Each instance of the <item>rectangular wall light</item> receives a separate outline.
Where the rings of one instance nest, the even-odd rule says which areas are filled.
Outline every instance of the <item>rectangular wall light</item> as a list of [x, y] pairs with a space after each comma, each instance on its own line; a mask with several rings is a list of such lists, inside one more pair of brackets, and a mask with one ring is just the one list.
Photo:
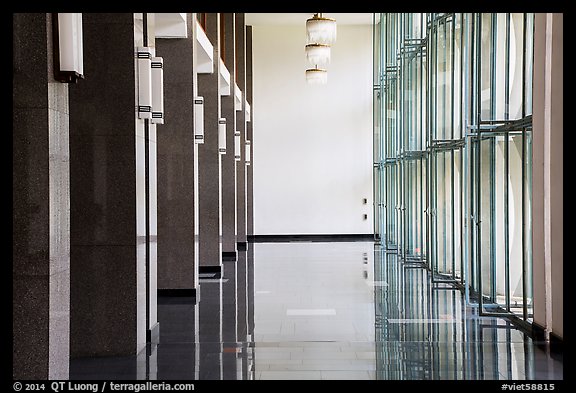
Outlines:
[[204, 97], [199, 96], [194, 98], [194, 118], [195, 122], [194, 127], [194, 135], [195, 143], [202, 144], [204, 143]]
[[236, 162], [241, 160], [241, 134], [239, 131], [235, 131], [234, 136], [234, 152]]
[[142, 119], [152, 119], [152, 70], [151, 66], [152, 60], [152, 48], [148, 47], [138, 47], [137, 50], [138, 88], [138, 117]]
[[226, 153], [226, 118], [219, 118], [218, 135], [219, 151], [222, 155]]
[[65, 83], [76, 83], [78, 79], [84, 78], [83, 65], [83, 43], [82, 20], [82, 13], [53, 13], [53, 20], [54, 78], [59, 81]]
[[251, 142], [250, 140], [246, 140], [245, 149], [245, 161], [246, 165], [251, 165]]
[[163, 73], [163, 57], [153, 57], [151, 60], [152, 84], [152, 123], [160, 124], [164, 124], [164, 103], [163, 96], [164, 98]]

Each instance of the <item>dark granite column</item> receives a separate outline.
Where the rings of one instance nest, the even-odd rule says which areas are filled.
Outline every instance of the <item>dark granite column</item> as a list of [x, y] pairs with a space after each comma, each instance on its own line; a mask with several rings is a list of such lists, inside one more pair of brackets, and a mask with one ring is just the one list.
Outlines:
[[[222, 239], [224, 270], [222, 289], [223, 293], [222, 316], [223, 363], [223, 378], [227, 380], [237, 380], [237, 331], [236, 260], [237, 256], [236, 245], [236, 199], [235, 195], [236, 187], [236, 163], [234, 157], [234, 135], [235, 115], [233, 87], [229, 96], [221, 96], [221, 116], [227, 119], [226, 140], [227, 152], [221, 156], [222, 164]], [[231, 86], [234, 82], [235, 64], [235, 19], [233, 13], [220, 13], [221, 31], [221, 57], [230, 74]]]
[[199, 184], [199, 238], [200, 242], [199, 257], [199, 273], [212, 275], [220, 278], [222, 269], [222, 245], [221, 241], [222, 229], [221, 165], [221, 156], [218, 150], [218, 121], [220, 117], [220, 96], [219, 87], [220, 83], [219, 68], [219, 18], [217, 13], [206, 13], [206, 34], [214, 49], [214, 72], [210, 74], [198, 74], [198, 94], [204, 97], [204, 143], [198, 148]]
[[13, 185], [13, 259], [12, 268], [13, 284], [12, 288], [13, 304], [13, 379], [68, 379], [69, 374], [70, 268], [70, 245], [69, 130], [68, 85], [53, 80], [52, 58], [52, 14], [14, 13], [13, 18]]
[[233, 13], [224, 13], [221, 22], [225, 24], [223, 29], [225, 34], [223, 38], [225, 48], [223, 60], [231, 75], [231, 95], [221, 97], [221, 116], [227, 119], [226, 140], [227, 153], [221, 156], [222, 162], [222, 238], [223, 260], [236, 260], [237, 256], [236, 237], [236, 162], [234, 156], [234, 135], [236, 120], [236, 113], [234, 105], [234, 84], [236, 63], [235, 50], [235, 18]]
[[[158, 227], [157, 223], [158, 219], [157, 154], [157, 135], [164, 133], [164, 125], [148, 122], [144, 129], [144, 136], [146, 153], [145, 157], [145, 180], [144, 184], [146, 195], [146, 222], [144, 256], [146, 263], [146, 294], [147, 298], [146, 315], [147, 330], [146, 335], [146, 341], [157, 345], [159, 336], [159, 327], [157, 309], [157, 273]], [[157, 55], [155, 34], [156, 14], [152, 13], [137, 14], [136, 20], [140, 23], [141, 15], [146, 15], [147, 22], [145, 34], [135, 34], [135, 46], [148, 46], [154, 49]], [[145, 371], [145, 367], [140, 367], [139, 372]], [[139, 238], [143, 237], [138, 233]]]
[[236, 116], [236, 131], [240, 132], [241, 147], [240, 151], [241, 159], [236, 162], [237, 166], [236, 178], [237, 188], [236, 194], [237, 202], [237, 240], [239, 250], [245, 250], [247, 245], [246, 206], [246, 176], [245, 153], [246, 127], [245, 112], [246, 82], [246, 59], [245, 55], [246, 47], [245, 20], [245, 13], [236, 13], [235, 16], [236, 23], [235, 27], [236, 33], [236, 82], [242, 93], [242, 101], [241, 110], [237, 111]]
[[193, 101], [197, 87], [196, 71], [192, 68], [195, 42], [193, 16], [188, 12], [187, 17], [188, 38], [168, 39], [156, 39], [157, 55], [164, 58], [164, 99], [165, 121], [157, 135], [158, 153], [158, 285], [159, 294], [195, 296], [198, 285], [198, 250], [195, 246], [195, 207], [198, 203], [197, 183], [194, 183], [194, 171], [198, 164], [198, 144], [194, 144], [194, 130]]
[[80, 86], [70, 86], [71, 267], [71, 356], [135, 355], [146, 346], [146, 215], [144, 120], [137, 118], [135, 96], [136, 67], [135, 46], [141, 43], [142, 26], [135, 26], [135, 13], [84, 13], [84, 69], [86, 78]]
[[250, 156], [251, 164], [246, 166], [247, 177], [246, 188], [247, 199], [246, 206], [246, 215], [247, 239], [254, 235], [253, 206], [253, 173], [254, 159], [253, 148], [254, 144], [253, 135], [253, 116], [252, 114], [254, 110], [253, 103], [253, 74], [252, 61], [253, 57], [252, 44], [252, 26], [246, 26], [246, 100], [249, 104], [251, 109], [247, 125], [247, 140], [251, 141], [250, 148], [251, 149]]

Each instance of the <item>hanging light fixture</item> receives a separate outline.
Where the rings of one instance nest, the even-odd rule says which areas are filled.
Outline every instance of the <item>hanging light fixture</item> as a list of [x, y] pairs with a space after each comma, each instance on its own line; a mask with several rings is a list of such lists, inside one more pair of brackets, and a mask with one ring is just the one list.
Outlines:
[[336, 25], [336, 20], [331, 18], [326, 18], [322, 16], [322, 13], [316, 13], [314, 16], [306, 21], [307, 38], [309, 43], [324, 44], [330, 45], [336, 41], [337, 34]]
[[309, 69], [306, 70], [306, 77], [307, 83], [312, 84], [326, 84], [327, 82], [327, 72], [325, 69], [321, 69], [316, 66], [315, 68]]
[[325, 65], [330, 63], [331, 54], [330, 45], [313, 43], [306, 45], [305, 50], [306, 56], [309, 63], [313, 65]]

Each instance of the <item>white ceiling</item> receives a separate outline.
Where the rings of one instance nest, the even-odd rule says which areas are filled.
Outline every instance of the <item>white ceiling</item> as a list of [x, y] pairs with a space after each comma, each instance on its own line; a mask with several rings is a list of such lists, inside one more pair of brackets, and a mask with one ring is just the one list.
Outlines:
[[[304, 25], [307, 19], [311, 18], [315, 13], [246, 13], [245, 16], [246, 25], [258, 26], [271, 25]], [[323, 17], [328, 17], [336, 19], [337, 24], [347, 25], [372, 24], [373, 13], [323, 13]]]

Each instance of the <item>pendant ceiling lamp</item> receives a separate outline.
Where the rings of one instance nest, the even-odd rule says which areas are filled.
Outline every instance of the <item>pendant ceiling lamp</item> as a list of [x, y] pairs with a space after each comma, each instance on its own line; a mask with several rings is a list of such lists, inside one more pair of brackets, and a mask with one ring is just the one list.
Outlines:
[[331, 53], [329, 45], [313, 43], [306, 45], [305, 50], [307, 59], [310, 64], [315, 65], [325, 65], [330, 63], [330, 55]]
[[335, 43], [337, 34], [336, 33], [336, 21], [335, 19], [323, 17], [321, 13], [316, 13], [314, 16], [306, 21], [307, 38], [309, 43], [324, 44], [329, 45]]
[[327, 82], [327, 72], [325, 69], [321, 69], [317, 67], [314, 68], [306, 70], [306, 77], [307, 83], [312, 84], [326, 84]]

